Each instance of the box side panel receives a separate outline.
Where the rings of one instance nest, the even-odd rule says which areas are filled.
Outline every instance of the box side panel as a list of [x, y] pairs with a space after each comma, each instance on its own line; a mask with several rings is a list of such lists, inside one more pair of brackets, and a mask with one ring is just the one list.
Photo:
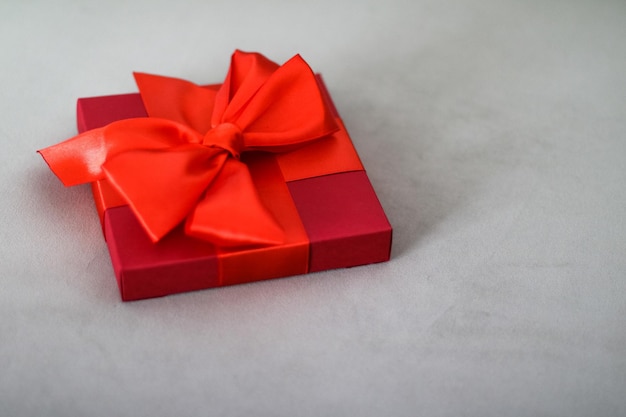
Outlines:
[[122, 295], [123, 300], [147, 298], [182, 292], [214, 287], [219, 285], [218, 264], [215, 247], [209, 243], [185, 236], [182, 227], [178, 227], [156, 244], [151, 241], [128, 206], [124, 206], [108, 209], [105, 213], [105, 228], [107, 236], [107, 243]]
[[389, 260], [392, 230], [365, 171], [355, 171], [289, 182], [288, 186], [311, 241], [310, 271], [318, 271], [332, 268], [347, 267]]

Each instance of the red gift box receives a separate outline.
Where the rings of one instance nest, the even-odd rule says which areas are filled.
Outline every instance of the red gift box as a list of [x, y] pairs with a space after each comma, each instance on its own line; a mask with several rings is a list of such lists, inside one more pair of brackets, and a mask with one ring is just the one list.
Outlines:
[[[283, 243], [268, 246], [224, 247], [187, 235], [182, 224], [156, 242], [151, 239], [123, 197], [105, 180], [93, 181], [92, 188], [122, 298], [126, 301], [167, 295], [182, 292], [289, 276], [336, 268], [349, 267], [390, 260], [392, 230], [342, 122], [319, 75], [316, 80], [329, 110], [340, 129], [329, 136], [289, 152], [275, 153], [256, 151], [243, 153], [240, 160], [247, 165], [261, 201], [286, 234]], [[148, 116], [139, 93], [78, 99], [77, 108], [78, 130], [84, 132], [104, 126], [118, 120]], [[216, 89], [220, 86], [209, 86], [205, 89]]]

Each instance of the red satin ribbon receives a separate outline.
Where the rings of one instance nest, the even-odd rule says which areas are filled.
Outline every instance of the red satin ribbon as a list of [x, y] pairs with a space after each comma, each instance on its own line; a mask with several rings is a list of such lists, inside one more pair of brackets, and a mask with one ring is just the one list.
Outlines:
[[149, 117], [123, 120], [84, 133], [59, 144], [39, 151], [52, 170], [66, 186], [107, 179], [126, 200], [153, 241], [157, 241], [184, 220], [187, 233], [225, 247], [275, 244], [283, 242], [283, 232], [259, 198], [246, 165], [238, 160], [242, 152], [253, 150], [281, 152], [293, 149], [335, 132], [339, 128], [327, 109], [313, 72], [298, 54], [280, 67], [259, 54], [235, 51], [225, 82], [218, 91], [200, 87], [183, 80], [137, 73], [135, 77]]

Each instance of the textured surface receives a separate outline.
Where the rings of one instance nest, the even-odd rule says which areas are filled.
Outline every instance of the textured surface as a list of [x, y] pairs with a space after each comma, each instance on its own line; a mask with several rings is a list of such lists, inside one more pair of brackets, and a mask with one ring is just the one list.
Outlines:
[[[317, 2], [191, 1], [5, 2], [0, 3], [0, 140], [0, 231], [0, 415], [180, 416], [203, 415], [342, 415], [613, 416], [626, 414], [626, 86], [626, 4], [622, 1], [460, 1]], [[280, 62], [299, 51], [325, 79], [394, 228], [395, 245], [390, 263], [122, 304], [88, 187], [63, 188], [34, 151], [75, 133], [75, 98], [135, 90], [131, 70], [150, 72], [210, 83], [223, 77], [234, 48], [260, 51]]]

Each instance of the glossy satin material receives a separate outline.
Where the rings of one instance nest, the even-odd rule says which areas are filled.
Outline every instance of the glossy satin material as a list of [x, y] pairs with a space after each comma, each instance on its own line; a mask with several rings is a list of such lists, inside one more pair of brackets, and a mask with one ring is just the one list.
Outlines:
[[259, 54], [235, 51], [225, 83], [217, 91], [177, 79], [143, 74], [134, 74], [149, 118], [128, 119], [86, 132], [60, 144], [40, 151], [49, 166], [66, 186], [107, 179], [131, 207], [152, 240], [156, 242], [186, 218], [185, 231], [191, 235], [205, 239], [222, 247], [275, 244], [283, 242], [284, 236], [280, 226], [267, 210], [258, 196], [248, 169], [239, 159], [240, 153], [251, 150], [281, 152], [294, 149], [335, 132], [339, 127], [327, 108], [314, 75], [302, 58], [296, 56], [280, 67]]

